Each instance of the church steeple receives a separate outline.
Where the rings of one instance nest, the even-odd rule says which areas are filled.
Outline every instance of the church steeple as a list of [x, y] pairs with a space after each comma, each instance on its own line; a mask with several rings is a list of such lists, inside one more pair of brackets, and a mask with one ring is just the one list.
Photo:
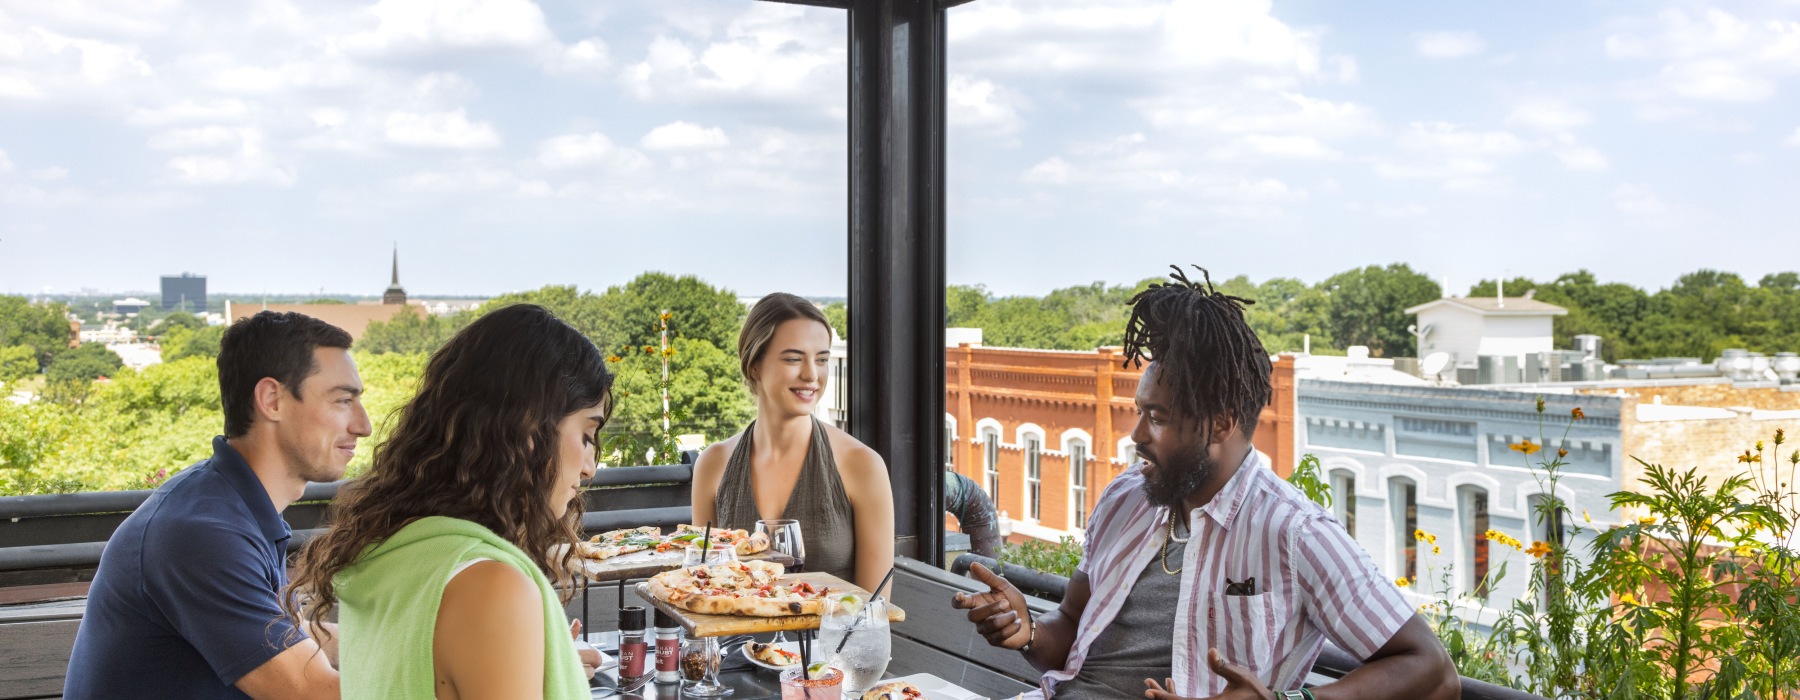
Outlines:
[[400, 284], [398, 278], [397, 243], [396, 243], [393, 256], [391, 282], [383, 294], [382, 303], [386, 305], [404, 305], [407, 301], [407, 296], [405, 290]]

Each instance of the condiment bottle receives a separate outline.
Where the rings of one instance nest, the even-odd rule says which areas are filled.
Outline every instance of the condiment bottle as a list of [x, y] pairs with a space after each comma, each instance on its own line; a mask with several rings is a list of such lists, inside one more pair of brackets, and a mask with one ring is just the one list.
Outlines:
[[646, 676], [646, 658], [647, 648], [645, 636], [646, 627], [645, 610], [639, 606], [630, 606], [620, 609], [619, 670], [620, 682], [629, 683]]
[[680, 651], [683, 630], [675, 619], [659, 609], [654, 612], [655, 636], [655, 657], [656, 683], [675, 684], [681, 682]]

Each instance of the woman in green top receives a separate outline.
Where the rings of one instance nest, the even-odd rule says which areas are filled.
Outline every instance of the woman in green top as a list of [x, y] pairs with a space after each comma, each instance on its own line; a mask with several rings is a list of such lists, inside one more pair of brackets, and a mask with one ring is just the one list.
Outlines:
[[302, 549], [283, 603], [292, 615], [314, 622], [337, 610], [343, 698], [398, 699], [587, 698], [587, 681], [551, 580], [567, 581], [582, 508], [580, 483], [594, 473], [597, 433], [609, 415], [612, 378], [596, 345], [540, 306], [516, 305], [489, 312], [465, 328], [429, 359], [415, 397], [399, 411], [392, 435], [376, 451], [369, 472], [343, 488], [333, 505], [329, 529]]

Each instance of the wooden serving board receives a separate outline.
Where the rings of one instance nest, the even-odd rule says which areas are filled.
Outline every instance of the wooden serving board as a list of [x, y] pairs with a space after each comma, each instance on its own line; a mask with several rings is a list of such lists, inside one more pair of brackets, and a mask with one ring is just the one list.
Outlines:
[[[764, 617], [729, 615], [709, 615], [690, 612], [656, 599], [650, 594], [647, 583], [640, 582], [637, 586], [638, 596], [649, 601], [657, 608], [679, 620], [690, 637], [713, 637], [783, 631], [817, 630], [820, 625], [820, 615], [799, 615], [776, 617]], [[816, 587], [828, 587], [831, 591], [854, 593], [867, 599], [869, 592], [823, 571], [783, 575], [782, 581], [805, 581]], [[905, 611], [888, 601], [889, 622], [903, 622], [906, 618]]]
[[[659, 553], [652, 550], [642, 551], [598, 561], [583, 558], [580, 563], [588, 579], [594, 582], [609, 582], [623, 580], [647, 578], [656, 574], [679, 568], [684, 554], [679, 548], [668, 551]], [[791, 558], [770, 549], [757, 554], [740, 556], [741, 561], [764, 560], [787, 565], [793, 563]]]

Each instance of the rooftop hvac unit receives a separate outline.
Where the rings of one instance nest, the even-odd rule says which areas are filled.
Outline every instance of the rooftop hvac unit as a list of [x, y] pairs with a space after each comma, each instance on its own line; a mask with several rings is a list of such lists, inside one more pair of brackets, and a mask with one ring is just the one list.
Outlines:
[[1800, 381], [1800, 356], [1793, 352], [1778, 352], [1770, 365], [1781, 382], [1785, 384]]
[[1601, 337], [1597, 335], [1587, 334], [1575, 335], [1573, 339], [1575, 346], [1575, 350], [1579, 352], [1586, 358], [1600, 358], [1601, 354]]

